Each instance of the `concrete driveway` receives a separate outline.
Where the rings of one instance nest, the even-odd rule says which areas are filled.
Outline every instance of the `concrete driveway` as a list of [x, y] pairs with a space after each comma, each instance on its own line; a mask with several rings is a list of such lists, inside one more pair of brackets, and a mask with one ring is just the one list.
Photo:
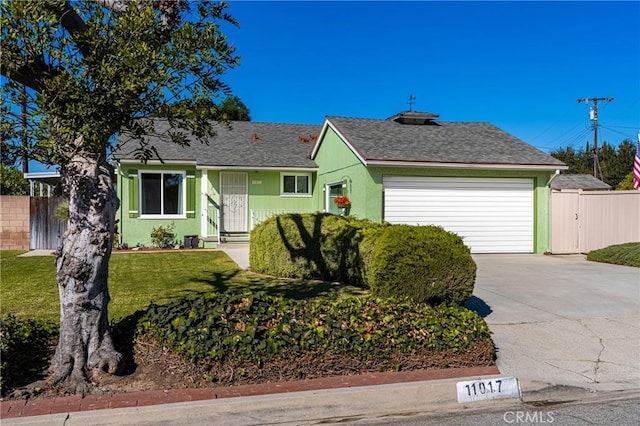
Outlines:
[[585, 261], [584, 256], [499, 255], [473, 255], [478, 267], [474, 296], [467, 305], [481, 314], [490, 326], [497, 349], [497, 365], [503, 374], [512, 375], [521, 380], [532, 380], [599, 390], [640, 389], [640, 269]]

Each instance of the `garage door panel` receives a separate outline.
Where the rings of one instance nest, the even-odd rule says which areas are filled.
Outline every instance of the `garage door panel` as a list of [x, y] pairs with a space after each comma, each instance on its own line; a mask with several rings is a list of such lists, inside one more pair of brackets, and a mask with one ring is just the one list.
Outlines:
[[385, 220], [394, 223], [404, 223], [418, 225], [438, 225], [461, 236], [474, 253], [509, 252], [533, 252], [533, 180], [516, 178], [442, 178], [391, 176], [385, 176], [383, 181], [385, 190]]

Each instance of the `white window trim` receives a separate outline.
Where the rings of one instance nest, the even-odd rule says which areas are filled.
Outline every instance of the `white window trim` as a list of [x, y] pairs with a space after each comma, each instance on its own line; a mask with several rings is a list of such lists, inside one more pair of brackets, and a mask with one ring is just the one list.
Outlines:
[[[138, 172], [139, 198], [138, 204], [140, 213], [138, 218], [143, 219], [187, 219], [186, 206], [187, 206], [186, 199], [187, 186], [186, 181], [186, 171], [182, 170], [141, 170]], [[143, 194], [142, 185], [142, 174], [178, 174], [182, 175], [182, 214], [142, 214], [142, 198]], [[163, 201], [164, 191], [161, 191], [161, 206], [163, 206]]]
[[[280, 172], [280, 195], [283, 197], [312, 197], [312, 173], [302, 172]], [[308, 185], [307, 192], [303, 193], [284, 193], [284, 176], [305, 176], [309, 178], [307, 179]]]

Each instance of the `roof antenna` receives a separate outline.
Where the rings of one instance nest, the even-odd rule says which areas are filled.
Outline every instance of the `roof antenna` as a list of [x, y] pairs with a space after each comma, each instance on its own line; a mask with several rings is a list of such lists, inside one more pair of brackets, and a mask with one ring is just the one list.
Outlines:
[[411, 93], [408, 100], [409, 107], [409, 111], [412, 112], [413, 110], [412, 108], [414, 103], [416, 99]]

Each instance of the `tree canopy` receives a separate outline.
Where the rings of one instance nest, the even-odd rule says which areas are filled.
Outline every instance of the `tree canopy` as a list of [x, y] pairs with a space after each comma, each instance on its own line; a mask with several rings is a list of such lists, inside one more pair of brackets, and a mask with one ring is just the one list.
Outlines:
[[[203, 100], [212, 101], [232, 94], [220, 77], [227, 69], [237, 66], [239, 58], [221, 30], [221, 23], [235, 25], [236, 21], [228, 14], [224, 3], [176, 1], [142, 1], [101, 0], [95, 1], [34, 0], [28, 1], [1, 2], [0, 31], [2, 35], [2, 56], [0, 67], [3, 76], [7, 77], [3, 83], [3, 129], [19, 128], [21, 118], [15, 107], [20, 104], [20, 85], [27, 85], [30, 142], [33, 146], [31, 156], [47, 165], [63, 165], [69, 162], [73, 154], [80, 151], [94, 158], [104, 156], [115, 134], [128, 131], [141, 145], [141, 158], [145, 158], [145, 136], [154, 133], [153, 118], [167, 118], [174, 129], [169, 135], [175, 142], [185, 144], [187, 131], [202, 141], [214, 134], [208, 120], [210, 112]], [[7, 131], [6, 136], [17, 136]]]
[[[617, 148], [605, 141], [598, 150], [598, 156], [600, 169], [597, 177], [602, 180], [613, 188], [617, 188], [618, 186], [632, 170], [635, 153], [635, 144], [629, 139], [625, 139], [619, 144]], [[570, 146], [551, 151], [550, 155], [564, 162], [569, 168], [566, 173], [573, 174], [593, 174], [593, 151], [588, 143], [584, 149], [577, 150]]]

